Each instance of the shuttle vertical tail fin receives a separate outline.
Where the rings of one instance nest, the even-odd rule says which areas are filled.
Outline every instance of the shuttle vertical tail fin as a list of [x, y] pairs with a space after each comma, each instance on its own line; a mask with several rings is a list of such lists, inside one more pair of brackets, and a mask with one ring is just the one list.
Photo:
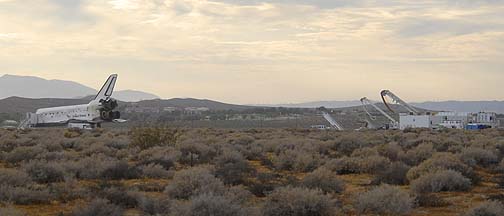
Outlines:
[[96, 96], [94, 100], [95, 101], [106, 100], [110, 98], [112, 96], [115, 85], [118, 75], [116, 74], [111, 74], [105, 83]]

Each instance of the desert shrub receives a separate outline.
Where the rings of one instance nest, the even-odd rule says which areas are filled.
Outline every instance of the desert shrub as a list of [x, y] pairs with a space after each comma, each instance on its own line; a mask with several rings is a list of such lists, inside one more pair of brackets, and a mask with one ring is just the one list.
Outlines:
[[23, 146], [22, 147], [18, 147], [16, 148], [12, 151], [4, 155], [4, 160], [9, 163], [12, 164], [17, 164], [24, 161], [29, 161], [35, 159], [36, 157], [44, 152], [44, 149], [38, 146], [31, 146], [27, 147]]
[[21, 205], [41, 204], [45, 204], [50, 203], [53, 198], [47, 189], [32, 189], [21, 187], [16, 187], [5, 185], [0, 185], [0, 201], [5, 202], [10, 202]]
[[10, 152], [14, 150], [17, 146], [16, 139], [11, 137], [3, 136], [1, 140], [0, 138], [0, 152]]
[[357, 149], [352, 152], [351, 157], [358, 158], [362, 158], [374, 156], [378, 156], [379, 154], [377, 149], [373, 148], [365, 147], [366, 148]]
[[264, 197], [270, 192], [281, 185], [282, 184], [278, 181], [281, 177], [280, 175], [272, 173], [258, 173], [253, 181], [249, 182], [248, 183], [247, 185], [250, 191], [251, 192], [256, 196], [260, 197]]
[[176, 148], [181, 152], [181, 156], [179, 160], [180, 163], [192, 166], [211, 162], [217, 155], [217, 151], [213, 148], [205, 144], [201, 141], [197, 140], [198, 141], [194, 141], [188, 140], [190, 141], [184, 141], [180, 143]]
[[346, 156], [341, 158], [330, 160], [323, 166], [330, 170], [337, 173], [338, 174], [343, 174], [341, 175], [348, 174], [359, 173], [359, 163], [358, 159], [354, 158], [346, 157]]
[[237, 216], [246, 215], [243, 207], [235, 203], [230, 199], [225, 197], [211, 194], [202, 194], [191, 199], [188, 204], [182, 205], [178, 205], [172, 209], [172, 215], [189, 216], [205, 216], [209, 215], [230, 216]]
[[130, 146], [139, 148], [143, 150], [157, 146], [174, 146], [181, 134], [181, 132], [179, 129], [156, 127], [147, 127], [143, 128], [135, 128], [130, 131], [130, 136], [131, 142]]
[[335, 202], [330, 196], [324, 195], [322, 191], [303, 188], [283, 187], [275, 190], [267, 197], [262, 210], [262, 214], [266, 216], [288, 215], [303, 216], [317, 216], [336, 215], [337, 213]]
[[236, 186], [232, 186], [228, 188], [224, 196], [225, 197], [230, 199], [233, 200], [234, 203], [245, 204], [251, 199], [255, 196], [249, 191], [244, 188], [244, 186], [240, 185]]
[[143, 151], [138, 155], [139, 161], [138, 165], [142, 165], [157, 164], [162, 166], [167, 170], [175, 166], [175, 162], [181, 157], [181, 152], [172, 147], [154, 147]]
[[93, 201], [86, 206], [77, 208], [73, 211], [72, 215], [75, 216], [122, 216], [124, 211], [121, 207], [112, 204], [108, 201], [103, 199], [94, 199]]
[[78, 183], [79, 182], [74, 179], [70, 178], [66, 178], [64, 182], [58, 183], [54, 183], [50, 184], [48, 188], [50, 193], [53, 195], [54, 199], [59, 200], [65, 203], [74, 200], [85, 197], [86, 193], [87, 192], [85, 188], [81, 187], [79, 187]]
[[325, 168], [321, 167], [304, 177], [302, 181], [302, 185], [308, 188], [315, 189], [319, 189], [326, 193], [340, 193], [344, 191], [344, 182], [338, 179], [337, 174]]
[[62, 182], [64, 179], [65, 173], [63, 168], [58, 164], [45, 161], [40, 161], [36, 160], [38, 161], [32, 161], [27, 164], [26, 163], [23, 167], [26, 172], [31, 177], [33, 181], [44, 184], [45, 183]]
[[478, 181], [478, 176], [474, 173], [473, 169], [462, 162], [458, 157], [453, 154], [449, 153], [435, 153], [433, 157], [423, 162], [416, 167], [414, 167], [408, 171], [407, 177], [410, 182], [426, 174], [433, 172], [445, 170], [453, 170], [458, 172], [470, 179], [471, 179], [474, 184]]
[[99, 194], [100, 197], [106, 199], [111, 203], [125, 208], [134, 208], [138, 205], [138, 201], [137, 200], [138, 194], [134, 192], [126, 190], [124, 187], [111, 187], [100, 191]]
[[207, 168], [203, 167], [195, 167], [190, 169], [180, 171], [176, 173], [174, 177], [172, 182], [166, 187], [165, 193], [167, 193], [169, 197], [177, 199], [188, 199], [193, 196], [208, 193], [212, 193], [216, 195], [224, 194], [225, 190], [224, 183], [214, 176]]
[[114, 138], [108, 139], [106, 139], [103, 141], [107, 147], [118, 150], [124, 149], [128, 148], [130, 143], [129, 140], [122, 138], [122, 139], [115, 137]]
[[431, 143], [423, 143], [412, 149], [407, 151], [402, 158], [403, 161], [407, 164], [411, 166], [416, 166], [426, 160], [432, 157], [432, 156], [435, 152]]
[[263, 146], [255, 142], [245, 146], [235, 146], [236, 150], [242, 154], [249, 160], [259, 160], [263, 158], [264, 157], [263, 152], [264, 152], [264, 148]]
[[355, 150], [366, 146], [363, 137], [359, 135], [356, 133], [348, 133], [350, 134], [345, 134], [338, 138], [332, 148], [338, 152], [341, 152], [342, 154], [349, 155]]
[[382, 156], [371, 156], [367, 157], [363, 157], [358, 159], [358, 168], [360, 173], [368, 173], [373, 174], [385, 169], [389, 166], [390, 162], [389, 159]]
[[458, 172], [451, 170], [446, 170], [444, 171], [438, 171], [434, 173], [430, 173], [422, 176], [411, 183], [411, 188], [414, 192], [419, 193], [426, 193], [446, 191], [466, 191], [470, 189], [471, 185], [471, 181]]
[[280, 153], [275, 157], [273, 159], [273, 164], [276, 169], [282, 170], [302, 172], [310, 172], [314, 170], [320, 166], [322, 162], [321, 155], [316, 152], [307, 152], [296, 149], [294, 150], [287, 150]]
[[37, 156], [38, 161], [39, 160], [48, 161], [67, 161], [74, 160], [78, 158], [78, 155], [70, 152], [60, 151], [62, 152], [44, 152]]
[[32, 181], [30, 177], [26, 172], [18, 170], [12, 169], [0, 169], [0, 184], [3, 185], [15, 186], [16, 187], [21, 186], [25, 186], [31, 183], [31, 181]]
[[387, 158], [392, 161], [396, 161], [399, 160], [401, 154], [404, 154], [402, 148], [396, 143], [390, 143], [388, 144], [379, 146], [377, 150], [381, 156], [383, 156]]
[[382, 185], [358, 196], [355, 205], [356, 210], [361, 214], [365, 213], [369, 213], [383, 215], [405, 215], [411, 212], [414, 203], [414, 199], [409, 196], [407, 192], [402, 191], [400, 188], [388, 185]]
[[426, 208], [435, 207], [445, 207], [450, 205], [450, 203], [446, 201], [442, 198], [438, 196], [436, 196], [436, 194], [429, 193], [425, 193], [423, 194], [415, 194], [415, 200], [417, 205], [421, 207], [428, 207]]
[[465, 215], [466, 216], [499, 216], [504, 215], [504, 205], [501, 203], [497, 201], [487, 201], [469, 210]]
[[117, 151], [117, 149], [110, 148], [106, 146], [105, 146], [103, 142], [97, 142], [99, 143], [94, 143], [89, 146], [82, 151], [81, 154], [82, 155], [86, 156], [90, 156], [94, 154], [103, 154], [109, 157], [115, 157], [115, 155]]
[[486, 167], [490, 165], [498, 163], [498, 156], [491, 151], [485, 149], [479, 148], [471, 147], [463, 150], [460, 156], [460, 159], [465, 163], [470, 166], [474, 166], [478, 165]]
[[243, 183], [246, 177], [253, 175], [254, 170], [240, 153], [232, 151], [225, 151], [222, 155], [216, 158], [216, 176], [220, 178], [224, 183], [229, 184], [235, 185]]
[[401, 162], [395, 162], [391, 164], [385, 169], [380, 171], [378, 171], [374, 181], [375, 184], [383, 184], [400, 185], [404, 185], [408, 184], [407, 174], [411, 167]]
[[170, 211], [171, 205], [171, 200], [164, 198], [159, 198], [144, 196], [138, 196], [137, 199], [138, 206], [141, 211], [146, 215], [166, 215], [171, 212]]
[[137, 167], [131, 166], [125, 161], [117, 161], [108, 166], [107, 168], [103, 170], [102, 177], [106, 179], [118, 180], [123, 179], [132, 179], [137, 178], [140, 176], [141, 172]]
[[117, 161], [116, 159], [110, 158], [103, 155], [91, 155], [93, 156], [83, 158], [77, 161], [67, 163], [63, 164], [67, 172], [74, 174], [75, 177], [79, 179], [97, 179], [101, 178], [105, 170], [109, 167], [113, 166]]
[[26, 215], [23, 211], [19, 210], [12, 206], [6, 206], [8, 207], [4, 207], [0, 208], [0, 215], [9, 216], [24, 216]]
[[156, 164], [148, 164], [150, 165], [145, 165], [140, 167], [139, 169], [141, 170], [142, 176], [142, 177], [147, 178], [155, 178], [159, 179], [163, 178], [167, 178], [171, 176], [171, 172], [167, 171], [163, 166]]

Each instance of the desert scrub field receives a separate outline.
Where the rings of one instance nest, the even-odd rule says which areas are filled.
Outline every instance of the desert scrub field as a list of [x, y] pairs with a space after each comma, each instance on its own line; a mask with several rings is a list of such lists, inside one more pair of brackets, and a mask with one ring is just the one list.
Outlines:
[[496, 130], [473, 132], [455, 130], [433, 131], [428, 130], [339, 132], [335, 131], [273, 129], [247, 130], [155, 128], [137, 128], [129, 130], [105, 130], [83, 131], [61, 129], [19, 130], [0, 130], [0, 215], [66, 215], [89, 216], [142, 215], [213, 215], [217, 216], [248, 215], [284, 216], [327, 215], [504, 215], [504, 131]]

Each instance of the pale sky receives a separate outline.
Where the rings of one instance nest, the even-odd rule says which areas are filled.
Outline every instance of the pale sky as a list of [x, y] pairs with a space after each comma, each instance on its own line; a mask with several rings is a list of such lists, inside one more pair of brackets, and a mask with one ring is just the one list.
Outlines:
[[242, 104], [302, 102], [322, 100], [356, 100], [364, 96], [377, 99], [381, 89], [389, 89], [408, 101], [459, 100], [504, 100], [504, 0], [238, 0], [0, 0], [0, 74], [32, 75], [52, 79], [73, 80], [98, 89], [110, 73], [120, 73], [118, 88], [141, 90], [154, 93], [164, 98], [181, 97], [204, 98]]

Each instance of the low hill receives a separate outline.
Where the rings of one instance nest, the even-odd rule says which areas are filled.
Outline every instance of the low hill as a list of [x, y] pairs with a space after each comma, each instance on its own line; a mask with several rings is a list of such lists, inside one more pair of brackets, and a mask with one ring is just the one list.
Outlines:
[[162, 99], [150, 100], [146, 100], [135, 103], [135, 105], [139, 106], [148, 107], [161, 107], [159, 108], [168, 107], [184, 108], [191, 107], [206, 107], [212, 110], [234, 110], [238, 111], [243, 110], [254, 108], [255, 107], [249, 106], [237, 105], [225, 103], [209, 100], [203, 99], [181, 98], [173, 98], [175, 99], [160, 100]]
[[36, 109], [57, 106], [63, 106], [83, 104], [89, 102], [88, 100], [78, 99], [63, 99], [51, 98], [35, 99], [16, 97], [11, 97], [4, 99], [0, 100], [0, 113], [19, 113], [34, 112]]
[[[48, 98], [36, 99], [16, 97], [10, 97], [5, 99], [0, 99], [0, 113], [10, 113], [8, 114], [33, 112], [37, 109], [42, 108], [73, 105], [86, 104], [92, 99], [88, 97], [81, 99], [68, 99]], [[121, 107], [129, 106], [152, 107], [160, 108], [169, 107], [185, 108], [190, 107], [206, 107], [212, 110], [234, 110], [238, 111], [253, 108], [255, 107], [230, 104], [210, 100], [190, 99], [175, 99], [162, 100], [160, 99], [150, 100], [146, 100], [134, 103], [130, 102], [120, 102]]]

